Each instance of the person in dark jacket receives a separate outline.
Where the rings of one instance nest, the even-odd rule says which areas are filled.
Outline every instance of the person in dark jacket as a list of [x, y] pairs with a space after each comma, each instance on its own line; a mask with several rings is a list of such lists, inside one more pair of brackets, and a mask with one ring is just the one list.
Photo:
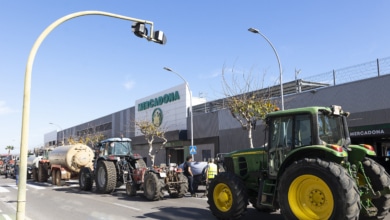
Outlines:
[[15, 164], [14, 169], [14, 174], [16, 181], [16, 185], [18, 185], [19, 179], [19, 162], [18, 160]]
[[188, 179], [188, 184], [189, 192], [190, 192], [192, 197], [196, 197], [196, 195], [193, 187], [193, 183], [194, 179], [193, 174], [191, 168], [192, 156], [190, 155], [191, 156], [187, 156], [186, 161], [184, 165], [184, 174]]

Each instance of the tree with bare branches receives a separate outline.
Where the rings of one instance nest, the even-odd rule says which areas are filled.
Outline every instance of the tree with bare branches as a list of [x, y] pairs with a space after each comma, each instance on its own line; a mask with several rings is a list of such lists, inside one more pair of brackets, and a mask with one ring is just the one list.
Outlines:
[[[155, 157], [158, 153], [164, 147], [167, 142], [167, 138], [166, 140], [165, 135], [166, 132], [164, 128], [158, 127], [151, 122], [146, 120], [139, 120], [141, 121], [136, 121], [135, 124], [139, 129], [141, 133], [145, 136], [145, 140], [147, 141], [149, 145], [149, 149], [148, 154], [150, 158], [153, 167], [155, 161]], [[153, 143], [155, 139], [155, 138], [159, 138], [163, 140], [160, 146], [155, 152], [153, 155], [152, 151], [153, 153]]]
[[[263, 120], [268, 113], [274, 111], [277, 107], [274, 101], [271, 100], [269, 95], [267, 92], [261, 91], [256, 82], [250, 74], [242, 74], [242, 78], [240, 82], [240, 80], [237, 73], [234, 73], [234, 69], [232, 69], [232, 78], [230, 82], [227, 80], [225, 70], [223, 70], [222, 75], [222, 79], [224, 96], [226, 97], [227, 105], [233, 117], [240, 123], [242, 128], [248, 131], [249, 147], [254, 148], [253, 144], [252, 131], [255, 127], [258, 120]], [[244, 83], [241, 83], [242, 79]]]

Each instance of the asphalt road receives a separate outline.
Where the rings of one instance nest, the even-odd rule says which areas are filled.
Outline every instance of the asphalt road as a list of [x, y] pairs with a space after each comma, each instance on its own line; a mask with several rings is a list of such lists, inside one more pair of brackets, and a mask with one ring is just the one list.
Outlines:
[[[135, 197], [128, 197], [123, 186], [110, 194], [97, 194], [93, 192], [80, 191], [77, 182], [67, 182], [62, 186], [54, 186], [49, 183], [36, 183], [29, 180], [27, 184], [26, 220], [87, 220], [126, 220], [130, 219], [155, 220], [212, 220], [216, 219], [208, 209], [207, 199], [203, 195], [203, 191], [198, 192], [198, 198], [188, 196], [178, 199], [170, 198], [167, 193], [163, 200], [157, 201], [148, 201], [142, 194], [140, 190]], [[0, 220], [16, 220], [17, 190], [14, 179], [5, 179], [4, 176], [0, 176]], [[265, 219], [270, 220], [280, 220], [284, 219], [279, 212], [271, 213], [265, 213], [259, 212], [250, 206], [248, 206], [248, 212], [241, 220]], [[385, 218], [385, 220], [390, 220], [390, 215]], [[204, 189], [201, 185], [200, 190]]]

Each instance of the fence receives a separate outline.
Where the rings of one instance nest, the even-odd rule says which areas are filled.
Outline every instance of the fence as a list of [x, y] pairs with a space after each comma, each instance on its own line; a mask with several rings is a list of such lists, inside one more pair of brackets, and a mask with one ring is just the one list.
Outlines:
[[304, 78], [302, 80], [306, 81], [323, 83], [331, 85], [335, 85], [365, 79], [388, 74], [390, 73], [390, 57], [386, 57], [388, 58], [379, 59], [369, 62], [336, 70], [334, 70], [324, 73]]
[[[390, 57], [386, 57], [388, 58], [376, 59], [376, 60], [357, 65], [335, 70], [304, 78], [298, 80], [299, 82], [294, 81], [283, 83], [283, 91], [284, 95], [299, 92], [316, 88], [321, 87], [342, 84], [354, 81], [381, 76], [382, 75], [390, 74]], [[193, 106], [193, 110], [194, 114], [199, 113], [204, 113], [216, 111], [220, 109], [226, 108], [225, 103], [225, 99], [220, 99], [212, 101], [199, 105]], [[280, 85], [277, 85], [264, 89], [265, 90], [274, 97], [280, 96]]]

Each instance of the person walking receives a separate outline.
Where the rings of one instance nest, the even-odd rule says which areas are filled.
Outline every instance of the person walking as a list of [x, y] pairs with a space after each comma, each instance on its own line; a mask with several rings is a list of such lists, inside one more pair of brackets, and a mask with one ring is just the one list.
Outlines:
[[18, 160], [15, 164], [14, 169], [14, 175], [16, 180], [16, 184], [18, 187], [19, 177], [19, 162]]
[[184, 174], [188, 179], [188, 186], [189, 192], [190, 192], [192, 197], [196, 197], [196, 195], [194, 191], [193, 185], [194, 177], [193, 179], [193, 174], [191, 168], [192, 156], [190, 155], [191, 156], [187, 156], [186, 161], [184, 165]]

